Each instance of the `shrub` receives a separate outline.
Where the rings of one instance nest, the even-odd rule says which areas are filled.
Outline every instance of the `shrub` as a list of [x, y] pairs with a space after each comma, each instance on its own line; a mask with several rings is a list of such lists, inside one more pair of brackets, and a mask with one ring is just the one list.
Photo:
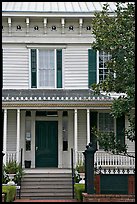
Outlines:
[[84, 162], [81, 162], [76, 165], [76, 170], [80, 173], [84, 173], [85, 171], [85, 166]]
[[13, 202], [16, 196], [16, 187], [14, 186], [2, 186], [2, 193], [6, 195], [5, 196], [4, 202]]
[[16, 174], [14, 177], [14, 182], [18, 184], [19, 184], [20, 180], [24, 174], [24, 171], [21, 167], [21, 165], [16, 163], [16, 161], [10, 161], [5, 165], [3, 165], [3, 174], [2, 181], [3, 183], [7, 183], [10, 179], [9, 180], [8, 174]]
[[74, 186], [75, 196], [77, 200], [81, 202], [82, 200], [83, 202], [83, 198], [82, 193], [85, 192], [85, 184], [75, 183]]

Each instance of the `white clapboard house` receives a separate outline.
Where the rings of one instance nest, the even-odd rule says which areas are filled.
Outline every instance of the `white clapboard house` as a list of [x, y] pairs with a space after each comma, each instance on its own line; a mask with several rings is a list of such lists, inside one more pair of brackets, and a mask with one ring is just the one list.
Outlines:
[[[107, 53], [94, 51], [91, 46], [94, 39], [92, 32], [92, 20], [95, 11], [101, 11], [103, 6], [103, 2], [2, 2], [2, 44], [3, 64], [2, 99], [3, 121], [3, 151], [5, 154], [3, 158], [4, 165], [12, 158], [20, 162], [22, 148], [22, 164], [25, 169], [25, 161], [30, 161], [32, 169], [41, 168], [46, 168], [71, 169], [71, 149], [73, 149], [74, 155], [74, 164], [76, 165], [83, 160], [83, 152], [86, 148], [86, 145], [92, 140], [91, 127], [96, 126], [99, 130], [106, 131], [114, 131], [121, 141], [127, 144], [129, 153], [134, 154], [134, 143], [129, 141], [122, 133], [123, 129], [128, 126], [127, 118], [123, 117], [116, 120], [112, 118], [109, 114], [112, 102], [118, 95], [113, 93], [109, 96], [102, 94], [96, 96], [91, 88], [91, 84], [104, 80], [107, 74], [107, 69], [104, 64], [111, 56]], [[116, 165], [130, 167], [134, 166], [134, 160], [129, 157], [108, 154], [102, 150], [98, 143], [98, 150], [95, 154], [95, 161], [98, 165]], [[114, 14], [115, 2], [109, 2], [109, 9], [110, 15]]]

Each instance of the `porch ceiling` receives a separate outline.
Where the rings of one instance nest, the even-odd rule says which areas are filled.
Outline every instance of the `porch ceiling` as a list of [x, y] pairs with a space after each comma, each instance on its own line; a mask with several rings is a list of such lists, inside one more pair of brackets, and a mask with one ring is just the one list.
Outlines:
[[97, 104], [100, 106], [102, 104], [106, 105], [107, 103], [111, 105], [113, 98], [109, 96], [101, 95], [103, 94], [97, 95], [95, 94], [93, 90], [89, 89], [68, 90], [64, 89], [51, 89], [53, 90], [45, 89], [17, 89], [3, 89], [2, 92], [2, 100], [3, 106], [5, 103], [5, 105], [10, 103], [10, 105], [14, 104], [19, 105], [24, 104], [24, 106], [46, 106], [44, 105], [51, 106], [56, 106], [54, 105], [61, 106], [70, 106], [81, 105], [79, 106], [88, 105], [86, 106]]

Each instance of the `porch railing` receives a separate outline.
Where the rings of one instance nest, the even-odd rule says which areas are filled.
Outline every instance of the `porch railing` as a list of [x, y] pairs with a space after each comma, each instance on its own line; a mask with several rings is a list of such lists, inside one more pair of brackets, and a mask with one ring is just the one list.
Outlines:
[[[135, 158], [126, 156], [116, 155], [110, 154], [102, 151], [101, 153], [101, 151], [97, 151], [95, 154], [94, 161], [97, 167], [100, 166], [105, 166], [103, 167], [112, 166], [119, 166], [129, 168], [134, 168], [135, 166]], [[16, 160], [16, 152], [14, 151], [8, 151], [6, 154], [6, 160], [7, 162], [13, 160], [17, 161]], [[83, 163], [84, 161], [84, 156], [82, 152], [83, 151], [78, 151], [77, 154], [77, 159], [78, 163]], [[129, 152], [130, 155], [135, 155], [135, 153], [133, 152]]]
[[7, 163], [11, 161], [16, 161], [16, 154], [17, 156], [16, 151], [7, 151], [6, 154], [6, 161]]
[[[95, 154], [94, 161], [97, 167], [100, 166], [108, 167], [113, 166], [119, 166], [127, 168], [131, 168], [135, 167], [135, 158], [126, 156], [116, 155], [110, 154], [103, 151], [102, 152], [100, 151], [101, 152], [96, 152]], [[82, 152], [83, 151], [78, 151], [77, 154], [78, 159], [78, 163], [83, 163], [84, 161], [84, 156]], [[130, 152], [129, 151], [130, 155], [135, 155], [135, 153], [134, 152]]]

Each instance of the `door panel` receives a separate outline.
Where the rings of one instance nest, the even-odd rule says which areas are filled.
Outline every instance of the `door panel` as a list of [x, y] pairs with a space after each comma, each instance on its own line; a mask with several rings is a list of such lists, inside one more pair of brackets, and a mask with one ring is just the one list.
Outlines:
[[58, 165], [58, 122], [56, 121], [36, 121], [36, 137], [35, 144], [36, 148], [35, 153], [35, 166], [38, 167], [57, 167]]

